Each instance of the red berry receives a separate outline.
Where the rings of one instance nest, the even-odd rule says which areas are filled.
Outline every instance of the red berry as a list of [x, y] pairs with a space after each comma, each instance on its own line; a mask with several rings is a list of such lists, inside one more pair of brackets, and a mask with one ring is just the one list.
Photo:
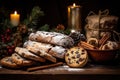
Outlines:
[[14, 49], [16, 47], [13, 45], [10, 47]]
[[13, 52], [13, 50], [12, 49], [8, 49], [8, 53], [12, 54]]
[[9, 28], [5, 31], [8, 33], [12, 32], [11, 31]]
[[6, 39], [2, 38], [2, 42], [3, 41]]
[[7, 37], [6, 40], [9, 41], [10, 39], [10, 37]]
[[10, 46], [7, 46], [7, 49], [10, 49]]

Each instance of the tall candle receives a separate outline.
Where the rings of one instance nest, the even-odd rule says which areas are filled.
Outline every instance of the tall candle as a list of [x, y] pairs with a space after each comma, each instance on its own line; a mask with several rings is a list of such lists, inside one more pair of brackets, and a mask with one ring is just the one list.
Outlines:
[[11, 25], [12, 24], [14, 26], [18, 26], [18, 25], [20, 21], [20, 14], [17, 14], [17, 11], [15, 11], [14, 14], [10, 14]]
[[68, 6], [68, 26], [71, 30], [80, 31], [81, 31], [81, 7], [79, 5], [75, 5], [75, 3], [73, 3], [73, 5]]

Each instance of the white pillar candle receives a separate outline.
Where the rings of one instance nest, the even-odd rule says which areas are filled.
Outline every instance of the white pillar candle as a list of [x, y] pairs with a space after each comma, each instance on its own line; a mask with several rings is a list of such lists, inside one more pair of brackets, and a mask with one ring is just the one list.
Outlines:
[[14, 26], [18, 26], [18, 25], [20, 21], [20, 14], [17, 14], [17, 11], [15, 11], [14, 14], [10, 14], [11, 25], [12, 24]]
[[80, 31], [81, 31], [81, 7], [79, 5], [75, 5], [75, 3], [72, 5], [68, 6], [68, 26], [71, 30]]

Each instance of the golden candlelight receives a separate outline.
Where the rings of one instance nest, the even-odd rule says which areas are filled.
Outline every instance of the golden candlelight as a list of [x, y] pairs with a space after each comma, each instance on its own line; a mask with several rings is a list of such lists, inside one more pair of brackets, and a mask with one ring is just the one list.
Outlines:
[[17, 11], [15, 11], [14, 14], [10, 14], [11, 25], [12, 24], [14, 26], [18, 26], [20, 19], [20, 14], [17, 13]]
[[74, 8], [76, 6], [74, 2], [73, 5]]
[[81, 31], [81, 7], [80, 6], [75, 4], [74, 2], [73, 5], [68, 6], [68, 26], [71, 30], [80, 31]]
[[73, 29], [71, 29], [71, 33], [77, 32]]

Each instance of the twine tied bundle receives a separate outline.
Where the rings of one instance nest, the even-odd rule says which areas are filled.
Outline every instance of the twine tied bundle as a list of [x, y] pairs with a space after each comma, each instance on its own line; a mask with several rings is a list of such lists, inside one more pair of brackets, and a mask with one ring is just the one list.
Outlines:
[[[101, 27], [100, 23], [102, 18], [110, 16], [109, 15], [109, 10], [107, 9], [103, 11], [99, 10], [98, 14], [96, 14], [92, 11], [90, 11], [90, 12], [86, 18], [85, 21], [87, 22], [87, 18], [91, 16], [97, 16], [98, 18], [98, 28], [95, 28], [91, 27], [87, 24], [85, 26], [86, 31], [90, 31], [88, 30], [93, 31], [98, 31], [98, 34], [97, 39], [98, 39], [102, 38], [100, 36], [100, 32], [107, 32], [111, 33], [114, 40], [118, 42], [120, 42], [120, 32], [119, 34], [116, 30], [115, 32], [114, 26], [113, 28], [101, 28]], [[119, 39], [117, 40], [116, 38], [116, 34]]]

